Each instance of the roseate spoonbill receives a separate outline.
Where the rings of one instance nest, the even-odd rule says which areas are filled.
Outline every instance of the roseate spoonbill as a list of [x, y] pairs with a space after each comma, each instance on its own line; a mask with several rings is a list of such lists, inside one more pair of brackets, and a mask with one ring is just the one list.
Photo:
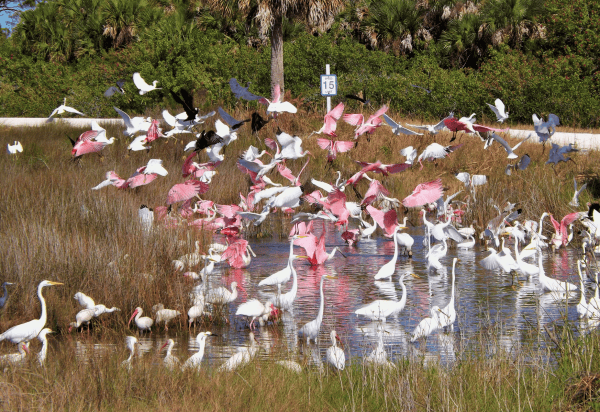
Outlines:
[[127, 359], [121, 363], [121, 365], [129, 370], [131, 370], [132, 366], [132, 360], [134, 356], [135, 352], [136, 345], [138, 345], [139, 344], [137, 338], [133, 336], [126, 336], [125, 340], [126, 346], [126, 347], [130, 352], [128, 359]]
[[45, 280], [38, 284], [37, 291], [38, 298], [41, 306], [41, 314], [39, 319], [35, 319], [25, 323], [14, 326], [9, 329], [0, 335], [0, 341], [7, 340], [15, 344], [23, 342], [28, 342], [35, 338], [45, 326], [47, 318], [46, 302], [42, 295], [43, 288], [47, 286], [58, 285], [63, 285], [63, 283]]
[[327, 261], [332, 259], [337, 251], [345, 257], [341, 251], [336, 247], [329, 253], [326, 252], [325, 247], [325, 234], [324, 232], [318, 240], [314, 235], [310, 234], [303, 236], [295, 241], [295, 244], [304, 248], [309, 262], [313, 266], [322, 264]]
[[320, 304], [318, 313], [317, 318], [304, 325], [298, 332], [301, 338], [305, 336], [307, 345], [311, 339], [317, 344], [318, 335], [322, 322], [323, 317], [324, 305], [324, 300], [323, 285], [325, 278], [334, 279], [334, 277], [329, 275], [322, 275], [320, 282]]
[[569, 206], [578, 207], [579, 207], [579, 197], [582, 191], [586, 189], [587, 183], [585, 183], [578, 189], [578, 187], [576, 179], [574, 177], [574, 194]]
[[445, 307], [441, 309], [441, 313], [439, 317], [439, 322], [440, 328], [450, 327], [450, 329], [454, 331], [453, 326], [457, 316], [455, 308], [455, 268], [458, 258], [453, 258], [452, 273], [452, 284], [451, 295], [449, 303]]
[[21, 153], [23, 152], [23, 148], [20, 142], [18, 141], [14, 141], [13, 145], [7, 144], [7, 150], [8, 154], [14, 154]]
[[137, 307], [131, 316], [128, 323], [128, 327], [133, 319], [135, 318], [135, 323], [138, 328], [142, 331], [150, 331], [151, 333], [151, 328], [154, 322], [151, 318], [147, 317], [141, 317], [143, 310], [141, 307]]
[[23, 361], [26, 357], [29, 352], [29, 342], [25, 342], [17, 345], [18, 353], [12, 353], [0, 356], [0, 364], [3, 365], [13, 364], [14, 365], [19, 363]]
[[418, 207], [437, 200], [441, 195], [442, 197], [443, 189], [441, 179], [436, 179], [436, 180], [425, 183], [420, 184], [413, 190], [412, 194], [403, 199], [402, 203], [406, 207]]
[[175, 344], [174, 339], [168, 339], [159, 350], [159, 352], [166, 347], [166, 354], [163, 360], [164, 365], [167, 369], [172, 370], [179, 364], [179, 360], [176, 356], [172, 355], [172, 350]]
[[[335, 133], [337, 125], [337, 120], [339, 120], [344, 110], [344, 106], [343, 102], [341, 102], [325, 115], [324, 120], [324, 125], [317, 131], [312, 132], [308, 137], [312, 136], [314, 134], [320, 134], [322, 133], [333, 137], [337, 137], [336, 133]], [[324, 148], [319, 144], [320, 147]]]
[[172, 187], [169, 191], [167, 197], [167, 205], [179, 202], [188, 200], [192, 198], [197, 195], [202, 194], [208, 191], [209, 187], [206, 183], [194, 180], [187, 180], [185, 183], [177, 184]]
[[4, 293], [2, 297], [0, 297], [0, 309], [2, 309], [5, 305], [7, 301], [8, 297], [8, 291], [6, 286], [9, 285], [14, 285], [14, 283], [10, 282], [3, 282], [2, 287], [4, 291]]
[[74, 159], [76, 159], [85, 154], [100, 152], [102, 150], [108, 145], [113, 144], [116, 138], [112, 137], [105, 142], [99, 142], [91, 140], [83, 140], [75, 144], [72, 150], [72, 155]]
[[84, 115], [85, 114], [71, 107], [67, 106], [66, 105], [66, 98], [65, 96], [63, 104], [53, 110], [49, 117], [47, 121], [51, 121], [51, 119], [53, 116], [62, 114], [66, 112], [72, 113], [80, 115]]
[[103, 93], [104, 97], [108, 97], [107, 98], [111, 97], [116, 93], [126, 94], [123, 88], [123, 87], [125, 83], [125, 79], [121, 79], [116, 82], [116, 86], [112, 86], [110, 87]]
[[198, 346], [198, 350], [195, 354], [188, 358], [184, 364], [182, 365], [182, 369], [186, 369], [191, 368], [197, 370], [201, 367], [201, 363], [204, 355], [205, 346], [206, 342], [206, 338], [212, 336], [218, 336], [213, 334], [209, 331], [205, 332], [201, 332], [197, 335], [196, 340]]
[[332, 344], [327, 350], [326, 355], [327, 362], [333, 367], [338, 370], [344, 370], [345, 366], [345, 354], [343, 350], [337, 346], [337, 341], [341, 342], [335, 330], [331, 330], [330, 335], [331, 340]]
[[379, 125], [380, 127], [383, 122], [380, 118], [383, 114], [387, 112], [388, 106], [384, 105], [381, 108], [368, 118], [366, 122], [364, 120], [364, 116], [361, 114], [347, 114], [343, 115], [343, 120], [351, 125], [356, 126], [354, 139], [356, 140], [359, 136], [366, 132], [367, 133], [372, 134]]
[[419, 279], [417, 275], [410, 273], [405, 273], [400, 275], [399, 276], [399, 282], [402, 292], [402, 296], [400, 301], [386, 300], [376, 300], [356, 310], [355, 313], [358, 316], [364, 316], [373, 321], [379, 321], [386, 322], [386, 318], [401, 312], [406, 305], [407, 295], [406, 287], [404, 283], [404, 278], [409, 275]]
[[160, 89], [162, 89], [157, 87], [156, 86], [158, 82], [159, 81], [155, 80], [154, 80], [151, 85], [147, 84], [146, 82], [141, 76], [139, 72], [135, 72], [133, 75], [133, 81], [135, 85], [139, 90], [139, 95], [143, 95], [153, 90]]
[[398, 123], [396, 122], [385, 114], [384, 113], [383, 118], [388, 125], [392, 128], [392, 132], [397, 135], [401, 133], [407, 135], [424, 135], [421, 133], [419, 133], [404, 127]]
[[42, 343], [42, 346], [40, 351], [37, 356], [37, 359], [41, 367], [42, 365], [43, 367], [47, 354], [47, 349], [48, 344], [47, 341], [47, 337], [46, 335], [50, 333], [55, 333], [49, 328], [45, 328], [41, 330], [38, 336], [38, 340]]
[[268, 101], [267, 114], [268, 115], [272, 113], [283, 113], [281, 112], [296, 113], [298, 109], [292, 104], [290, 102], [286, 102], [282, 100], [280, 85], [276, 84], [273, 90], [273, 97], [272, 101]]
[[156, 324], [164, 323], [165, 331], [169, 330], [168, 329], [168, 323], [173, 319], [182, 314], [180, 312], [172, 309], [165, 309], [163, 303], [158, 303], [151, 308], [155, 314]]
[[579, 290], [578, 286], [574, 284], [569, 282], [561, 281], [547, 277], [543, 268], [543, 257], [541, 252], [539, 252], [538, 262], [539, 272], [538, 274], [540, 283], [543, 289], [553, 292], [571, 292]]
[[488, 103], [486, 103], [495, 114], [497, 118], [497, 121], [501, 123], [509, 117], [507, 112], [505, 110], [505, 106], [503, 102], [498, 98], [494, 101], [494, 105], [492, 105]]
[[439, 317], [444, 315], [440, 315], [441, 309], [437, 306], [433, 306], [430, 311], [431, 317], [427, 317], [422, 320], [413, 331], [412, 336], [410, 341], [413, 342], [421, 338], [425, 338], [439, 328]]
[[383, 164], [379, 161], [371, 163], [356, 161], [362, 168], [361, 173], [365, 174], [366, 172], [380, 173], [384, 176], [388, 176], [390, 174], [402, 172], [408, 169], [411, 166], [405, 163], [391, 164]]
[[249, 326], [252, 331], [254, 324], [255, 319], [264, 315], [271, 315], [274, 309], [272, 302], [267, 302], [263, 305], [261, 302], [256, 299], [251, 299], [246, 302], [239, 305], [235, 314], [249, 317], [251, 320]]
[[327, 161], [332, 163], [336, 158], [338, 153], [342, 153], [346, 152], [350, 150], [356, 146], [356, 142], [346, 141], [335, 141], [321, 138], [317, 138], [317, 144], [321, 149], [328, 150], [328, 154]]
[[560, 223], [555, 220], [552, 214], [550, 214], [550, 218], [555, 231], [551, 239], [553, 251], [561, 247], [567, 245], [568, 241], [567, 227], [579, 219], [579, 212], [573, 212], [563, 217]]

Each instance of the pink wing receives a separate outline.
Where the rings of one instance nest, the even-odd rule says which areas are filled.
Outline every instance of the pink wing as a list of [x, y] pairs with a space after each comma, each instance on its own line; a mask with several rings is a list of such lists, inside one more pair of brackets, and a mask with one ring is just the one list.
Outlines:
[[550, 218], [556, 233], [559, 234], [561, 233], [560, 223], [554, 219], [555, 218], [551, 215], [550, 214]]
[[338, 189], [336, 189], [328, 195], [327, 200], [329, 203], [329, 209], [331, 213], [338, 217], [338, 221], [335, 225], [339, 224], [339, 225], [347, 223], [347, 219], [350, 214], [345, 205], [346, 201], [346, 196], [343, 192]]
[[441, 179], [438, 179], [433, 181], [421, 184], [416, 187], [411, 195], [407, 196], [402, 202], [404, 206], [409, 207], [416, 207], [421, 206], [425, 204], [430, 203], [438, 199], [442, 194], [443, 189]]
[[290, 237], [296, 235], [307, 235], [312, 233], [313, 229], [313, 222], [315, 221], [311, 221], [307, 224], [306, 222], [299, 222], [295, 224], [290, 232]]
[[351, 230], [347, 230], [341, 234], [342, 239], [344, 239], [351, 247], [357, 241], [359, 230], [357, 229], [349, 229]]
[[146, 142], [149, 143], [163, 136], [161, 132], [158, 129], [159, 120], [153, 119], [151, 125], [147, 132], [146, 138]]
[[297, 239], [294, 240], [294, 244], [301, 247], [305, 249], [306, 254], [309, 258], [313, 257], [316, 250], [316, 245], [317, 241], [316, 237], [312, 234], [307, 234], [306, 237]]
[[205, 193], [209, 190], [209, 186], [202, 182], [194, 180], [189, 180], [184, 183], [174, 185], [169, 191], [167, 197], [167, 205], [187, 200], [199, 194]]
[[228, 248], [224, 251], [221, 257], [222, 260], [228, 260], [231, 267], [237, 268], [241, 268], [245, 266], [243, 259], [244, 255], [247, 251], [248, 242], [244, 239], [239, 239], [234, 242], [230, 244]]
[[331, 145], [333, 144], [333, 140], [330, 140], [322, 138], [318, 138], [317, 141], [318, 146], [322, 149], [327, 150], [328, 150]]
[[335, 132], [337, 127], [337, 124], [335, 119], [331, 117], [327, 116], [325, 116], [324, 123], [324, 125], [321, 130], [325, 134], [330, 136], [335, 137], [337, 136]]
[[369, 204], [373, 202], [379, 193], [381, 193], [387, 196], [389, 195], [389, 191], [377, 180], [374, 179], [370, 184], [368, 190], [364, 196], [364, 198], [361, 204], [365, 204], [369, 203]]
[[496, 132], [508, 132], [509, 128], [503, 129], [498, 129], [476, 124], [473, 124], [472, 126], [475, 131], [482, 132], [482, 133], [491, 131]]
[[411, 167], [411, 164], [402, 163], [400, 164], [383, 165], [387, 173], [397, 173], [402, 172], [406, 170]]
[[563, 245], [566, 246], [568, 239], [567, 227], [578, 219], [579, 215], [579, 212], [575, 212], [565, 216], [561, 221], [561, 232]]
[[388, 237], [393, 235], [395, 231], [395, 229], [398, 224], [397, 214], [395, 209], [390, 210], [384, 214], [384, 226], [386, 234]]
[[[388, 106], [387, 105], [383, 105], [382, 107], [371, 116], [369, 118], [368, 123], [372, 123], [372, 120], [378, 118], [387, 112], [388, 108]], [[379, 119], [380, 121], [381, 124], [381, 119]]]
[[295, 179], [296, 181], [296, 176], [293, 175], [291, 171], [286, 165], [282, 163], [278, 163], [277, 165], [277, 169], [280, 174], [291, 182], [294, 183]]
[[145, 174], [141, 173], [139, 174], [136, 172], [135, 174], [128, 179], [127, 178], [127, 183], [129, 188], [133, 188], [148, 184], [155, 180], [158, 176], [157, 174]]
[[277, 146], [276, 141], [270, 138], [265, 138], [264, 141], [265, 145], [269, 148], [274, 151], [277, 151]]
[[359, 180], [363, 178], [364, 173], [362, 170], [356, 173], [348, 179], [345, 183], [345, 185], [349, 185], [350, 184], [355, 185], [357, 184]]
[[192, 165], [192, 159], [196, 156], [197, 152], [194, 151], [187, 157], [183, 165], [182, 169], [182, 173], [183, 177], [186, 177], [190, 175], [195, 169]]
[[356, 144], [355, 142], [347, 141], [337, 141], [333, 143], [333, 150], [341, 153], [346, 152], [352, 149]]
[[240, 212], [242, 211], [241, 207], [240, 207], [236, 205], [217, 205], [217, 210], [219, 214], [223, 215], [223, 216], [231, 219], [235, 218], [237, 214], [236, 212]]
[[328, 113], [327, 113], [326, 117], [330, 117], [336, 120], [339, 120], [344, 110], [344, 106], [343, 102], [341, 102]]
[[327, 260], [328, 256], [325, 249], [325, 234], [323, 231], [323, 233], [319, 239], [318, 243], [316, 244], [316, 248], [314, 256], [317, 265], [323, 263]]
[[85, 154], [93, 153], [101, 151], [107, 144], [103, 142], [99, 142], [88, 140], [83, 140], [75, 145], [73, 148], [72, 153], [73, 156], [77, 157], [81, 156]]
[[344, 114], [342, 118], [345, 122], [350, 124], [354, 126], [364, 123], [364, 116], [361, 114]]
[[93, 130], [89, 130], [91, 131], [87, 131], [81, 134], [76, 141], [76, 143], [93, 140], [95, 138], [96, 138], [99, 133], [100, 132]]
[[468, 131], [468, 130], [465, 124], [459, 121], [455, 118], [449, 118], [444, 120], [444, 123], [447, 128], [453, 132], [462, 131]]

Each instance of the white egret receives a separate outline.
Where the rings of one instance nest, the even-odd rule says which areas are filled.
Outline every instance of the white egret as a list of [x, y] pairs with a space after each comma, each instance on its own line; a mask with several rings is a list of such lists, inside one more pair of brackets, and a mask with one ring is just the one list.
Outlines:
[[[293, 307], [293, 303], [296, 297], [298, 288], [298, 283], [297, 274], [292, 262], [291, 269], [293, 280], [292, 288], [287, 293], [281, 294], [278, 293], [275, 298], [275, 306], [284, 310], [292, 311]], [[306, 256], [298, 256], [294, 255], [294, 258], [309, 258]]]
[[71, 107], [67, 106], [66, 105], [66, 98], [65, 96], [63, 104], [53, 110], [49, 117], [47, 121], [51, 121], [51, 118], [55, 115], [59, 114], [59, 115], [64, 113], [67, 112], [81, 115], [85, 114]]
[[0, 334], [0, 341], [4, 340], [8, 340], [15, 344], [23, 342], [28, 342], [38, 336], [41, 331], [44, 327], [46, 323], [47, 317], [46, 302], [42, 295], [42, 289], [47, 286], [58, 285], [62, 285], [62, 283], [45, 280], [40, 282], [37, 289], [37, 293], [41, 306], [41, 315], [39, 319], [32, 320], [23, 324], [17, 325]]
[[402, 296], [400, 301], [388, 300], [377, 300], [360, 308], [355, 311], [355, 315], [364, 316], [374, 321], [379, 321], [386, 322], [386, 318], [401, 312], [405, 308], [407, 297], [407, 293], [405, 285], [403, 281], [405, 276], [409, 275], [418, 278], [417, 274], [405, 273], [399, 276], [399, 284], [402, 290]]
[[141, 307], [137, 307], [131, 316], [128, 323], [128, 327], [133, 319], [135, 318], [135, 323], [138, 328], [142, 331], [150, 331], [151, 333], [151, 328], [154, 322], [151, 318], [147, 317], [141, 317], [143, 310]]
[[439, 270], [442, 266], [438, 259], [440, 259], [447, 255], [447, 243], [446, 238], [442, 239], [442, 245], [438, 244], [433, 247], [430, 246], [430, 242], [428, 243], [429, 247], [429, 250], [426, 256], [428, 261], [428, 266], [433, 267]]
[[449, 326], [451, 330], [453, 330], [453, 326], [457, 316], [455, 308], [455, 268], [458, 258], [453, 258], [452, 275], [452, 283], [451, 296], [450, 301], [447, 306], [441, 309], [441, 313], [438, 318], [439, 318], [439, 326], [444, 328]]
[[154, 80], [150, 86], [141, 76], [139, 72], [135, 72], [133, 75], [133, 81], [135, 85], [139, 90], [139, 95], [143, 95], [147, 93], [152, 90], [161, 89], [161, 88], [156, 87], [158, 80]]
[[21, 143], [18, 141], [14, 141], [13, 145], [7, 144], [7, 153], [12, 154], [16, 154], [21, 153], [23, 152], [23, 148]]
[[130, 336], [126, 336], [125, 341], [127, 349], [130, 351], [130, 355], [129, 355], [128, 359], [127, 359], [121, 363], [121, 365], [129, 370], [131, 369], [132, 365], [132, 360], [134, 356], [135, 352], [136, 345], [138, 344], [138, 341], [136, 337]]
[[293, 253], [294, 240], [307, 237], [303, 235], [295, 235], [290, 238], [290, 250], [287, 264], [285, 268], [269, 276], [258, 283], [258, 286], [266, 286], [277, 285], [278, 291], [278, 296], [281, 292], [281, 285], [286, 283], [289, 281], [292, 274], [292, 263], [296, 256]]
[[580, 289], [581, 293], [580, 300], [576, 307], [577, 312], [580, 318], [590, 318], [597, 315], [598, 311], [594, 309], [592, 305], [587, 303], [585, 296], [585, 291], [581, 269], [581, 260], [577, 260], [578, 268], [578, 274], [580, 282]]
[[467, 240], [463, 242], [458, 243], [457, 246], [458, 248], [463, 249], [469, 249], [473, 248], [475, 244], [475, 240], [473, 236], [471, 235], [467, 235]]
[[432, 333], [439, 328], [439, 314], [441, 310], [438, 306], [433, 306], [430, 311], [431, 317], [427, 317], [422, 320], [413, 331], [411, 339], [411, 342], [414, 342], [418, 339], [429, 336]]
[[[224, 287], [220, 287], [208, 290], [206, 294], [206, 303], [214, 305], [225, 305], [232, 302], [237, 299], [238, 295], [237, 287], [238, 287], [237, 282], [232, 282], [231, 285], [231, 291], [230, 291]], [[239, 289], [242, 289], [241, 285]]]
[[574, 284], [550, 278], [546, 276], [543, 267], [543, 260], [541, 251], [539, 251], [539, 261], [538, 259], [539, 267], [539, 280], [542, 288], [554, 292], [570, 292], [578, 290], [578, 287]]
[[173, 319], [181, 314], [181, 312], [171, 309], [165, 309], [163, 303], [158, 303], [152, 307], [153, 312], [155, 312], [155, 321], [157, 325], [164, 322], [165, 330], [168, 330], [168, 323]]
[[387, 354], [385, 350], [383, 339], [383, 328], [378, 329], [378, 344], [377, 348], [372, 351], [368, 357], [364, 358], [365, 362], [374, 366], [384, 366], [392, 369], [397, 367], [393, 363], [387, 360]]
[[538, 274], [539, 270], [538, 266], [531, 264], [526, 262], [522, 259], [518, 249], [518, 241], [519, 240], [515, 239], [515, 255], [517, 267], [516, 270], [521, 273], [529, 277], [532, 275]]
[[201, 367], [201, 363], [204, 355], [206, 340], [207, 337], [212, 336], [216, 336], [209, 331], [204, 332], [200, 332], [196, 337], [196, 341], [199, 347], [197, 353], [188, 358], [184, 364], [182, 365], [182, 369], [192, 368], [197, 370]]
[[498, 98], [494, 101], [494, 105], [492, 105], [488, 103], [486, 103], [495, 114], [497, 118], [497, 121], [501, 123], [509, 117], [507, 112], [505, 110], [505, 106], [503, 102]]
[[[399, 246], [404, 246], [405, 250], [409, 257], [412, 257], [412, 247], [414, 244], [414, 238], [410, 235], [407, 233], [397, 233], [395, 234], [396, 242], [397, 242]], [[406, 221], [406, 216], [405, 218], [405, 223]]]
[[257, 354], [259, 350], [258, 342], [255, 338], [254, 333], [250, 332], [249, 336], [250, 340], [250, 347], [246, 348], [238, 348], [238, 352], [228, 359], [224, 364], [219, 367], [218, 371], [232, 371], [250, 362]]
[[49, 328], [44, 328], [40, 333], [38, 336], [38, 340], [42, 343], [42, 347], [40, 351], [37, 356], [37, 359], [40, 365], [43, 366], [47, 355], [47, 339], [46, 335], [54, 332]]
[[327, 362], [331, 365], [338, 370], [344, 370], [345, 366], [345, 354], [343, 350], [337, 346], [337, 341], [340, 340], [335, 330], [332, 330], [330, 333], [332, 344], [327, 350], [326, 355]]
[[29, 352], [29, 342], [25, 342], [17, 345], [18, 353], [12, 353], [0, 356], [0, 364], [5, 365], [11, 364], [14, 365], [23, 361], [26, 357]]
[[324, 301], [323, 284], [325, 278], [332, 279], [335, 277], [328, 275], [322, 275], [320, 282], [320, 305], [318, 314], [317, 318], [306, 324], [297, 332], [302, 337], [306, 337], [307, 345], [311, 339], [313, 340], [316, 344], [323, 317], [324, 305]]
[[385, 278], [391, 278], [395, 271], [395, 266], [397, 261], [398, 255], [398, 243], [396, 234], [400, 229], [399, 224], [395, 229], [393, 234], [394, 244], [394, 254], [391, 260], [385, 264], [380, 268], [378, 272], [373, 279], [377, 280]]
[[161, 352], [163, 348], [167, 347], [167, 352], [165, 357], [163, 361], [164, 365], [170, 370], [172, 370], [179, 364], [179, 360], [176, 356], [172, 355], [172, 350], [175, 344], [174, 340], [172, 339], [168, 339], [163, 345], [160, 349]]

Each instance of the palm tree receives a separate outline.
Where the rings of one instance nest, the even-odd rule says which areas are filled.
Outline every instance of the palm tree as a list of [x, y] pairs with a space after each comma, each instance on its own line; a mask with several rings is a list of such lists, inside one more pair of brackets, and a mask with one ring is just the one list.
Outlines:
[[491, 43], [495, 46], [506, 41], [512, 48], [519, 48], [524, 39], [532, 35], [535, 29], [534, 21], [535, 17], [541, 17], [546, 11], [543, 0], [487, 0], [483, 7], [482, 14], [484, 23], [485, 32], [491, 39]]
[[108, 0], [104, 6], [105, 18], [104, 35], [110, 37], [113, 41], [113, 47], [117, 48], [122, 45], [126, 45], [132, 42], [138, 34], [139, 30], [143, 28], [147, 20], [146, 15], [153, 10], [147, 0]]
[[279, 83], [283, 93], [284, 86], [283, 47], [284, 33], [283, 29], [285, 17], [291, 21], [298, 20], [304, 23], [309, 27], [322, 31], [328, 30], [337, 14], [347, 3], [343, 0], [206, 0], [211, 9], [216, 10], [228, 16], [240, 12], [247, 16], [253, 17], [258, 24], [260, 36], [266, 36], [270, 32], [271, 46], [271, 90]]
[[478, 14], [468, 13], [459, 18], [450, 22], [447, 30], [442, 35], [440, 41], [442, 48], [449, 54], [454, 65], [463, 67], [469, 63], [473, 64], [482, 54], [483, 50], [479, 36], [481, 24], [481, 19]]

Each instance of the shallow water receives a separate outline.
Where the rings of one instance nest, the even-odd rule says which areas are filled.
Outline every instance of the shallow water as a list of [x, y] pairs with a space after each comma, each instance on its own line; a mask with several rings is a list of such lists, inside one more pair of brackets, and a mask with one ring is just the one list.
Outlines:
[[[298, 292], [292, 313], [283, 313], [281, 325], [260, 327], [255, 333], [265, 350], [261, 351], [261, 357], [277, 356], [317, 365], [325, 359], [325, 352], [330, 345], [329, 332], [335, 328], [343, 343], [347, 362], [355, 362], [368, 355], [377, 345], [379, 328], [384, 328], [384, 344], [390, 360], [394, 361], [407, 356], [420, 356], [446, 364], [453, 362], [458, 354], [476, 347], [490, 352], [501, 348], [510, 353], [525, 345], [530, 349], [544, 351], [546, 343], [543, 326], [553, 322], [563, 323], [565, 314], [574, 326], [579, 324], [575, 307], [580, 298], [578, 292], [567, 297], [542, 292], [536, 275], [530, 279], [520, 276], [521, 284], [512, 285], [512, 276], [485, 270], [477, 263], [488, 254], [479, 244], [470, 250], [460, 250], [452, 246], [441, 262], [445, 270], [428, 269], [425, 255], [427, 248], [423, 246], [423, 228], [412, 228], [409, 232], [415, 239], [412, 259], [400, 254], [396, 267], [396, 274], [407, 272], [417, 274], [420, 278], [406, 277], [407, 303], [401, 314], [390, 317], [384, 325], [355, 315], [354, 310], [376, 299], [400, 299], [402, 294], [397, 275], [391, 281], [374, 281], [373, 277], [382, 265], [392, 258], [395, 246], [391, 240], [377, 236], [372, 240], [361, 240], [354, 248], [346, 245], [332, 224], [326, 227], [326, 248], [328, 252], [337, 246], [346, 257], [336, 253], [334, 259], [319, 267], [312, 267], [304, 260], [296, 260], [294, 264], [298, 275]], [[228, 286], [234, 281], [243, 286], [237, 300], [226, 309], [229, 324], [211, 326], [211, 331], [220, 336], [207, 339], [205, 362], [217, 366], [248, 343], [248, 320], [235, 314], [238, 305], [253, 297], [263, 302], [276, 294], [276, 287], [257, 287], [259, 281], [286, 266], [289, 253], [289, 242], [269, 240], [251, 240], [251, 246], [257, 255], [247, 269], [230, 269], [221, 264], [209, 278], [208, 287]], [[422, 318], [429, 316], [431, 306], [445, 307], [450, 300], [452, 263], [454, 256], [459, 258], [456, 268], [456, 300], [457, 320], [452, 331], [437, 330], [424, 342], [410, 343], [411, 333]], [[195, 335], [176, 334], [174, 327], [168, 334], [163, 331], [139, 338], [142, 352], [156, 352], [169, 337], [175, 340], [174, 354], [183, 360], [197, 351]], [[556, 253], [544, 251], [544, 265], [547, 276], [578, 283], [575, 249], [564, 249]], [[318, 343], [308, 345], [296, 336], [299, 328], [316, 317], [319, 306], [319, 281], [324, 274], [335, 276], [324, 281], [325, 310]], [[77, 342], [77, 354], [82, 358], [124, 346], [121, 340], [107, 344]], [[588, 281], [586, 285], [587, 300], [594, 294]], [[319, 236], [323, 226], [315, 223], [315, 236]], [[292, 279], [281, 290], [286, 293], [292, 285]], [[295, 254], [304, 254], [303, 248], [295, 246]], [[207, 329], [202, 326], [197, 326], [196, 332]]]

